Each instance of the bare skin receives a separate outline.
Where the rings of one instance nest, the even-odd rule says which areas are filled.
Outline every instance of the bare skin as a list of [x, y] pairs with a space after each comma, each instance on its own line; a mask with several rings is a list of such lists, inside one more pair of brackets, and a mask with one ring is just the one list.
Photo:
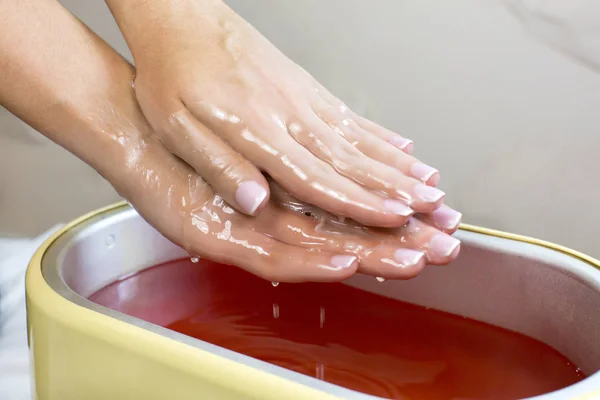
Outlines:
[[439, 173], [410, 155], [412, 142], [352, 112], [305, 71], [286, 57], [257, 31], [220, 0], [107, 0], [134, 56], [138, 74], [135, 80], [136, 96], [143, 112], [165, 147], [187, 162], [230, 204], [238, 210], [249, 215], [256, 215], [268, 202], [268, 185], [260, 171], [265, 172], [295, 197], [335, 214], [351, 218], [365, 225], [381, 227], [400, 227], [415, 213], [431, 213], [442, 205], [444, 193], [434, 187], [439, 182]]
[[[0, 103], [38, 130], [88, 163], [107, 179], [140, 213], [146, 220], [172, 241], [183, 246], [192, 254], [236, 265], [264, 278], [276, 281], [340, 281], [359, 271], [377, 276], [402, 279], [414, 276], [427, 264], [447, 264], [459, 253], [459, 242], [447, 235], [456, 229], [459, 220], [438, 217], [436, 222], [434, 214], [416, 219], [400, 229], [376, 230], [351, 222], [343, 222], [318, 208], [301, 203], [277, 187], [273, 187], [273, 200], [264, 206], [259, 216], [252, 218], [231, 208], [195, 170], [167, 149], [144, 117], [138, 105], [133, 87], [134, 69], [105, 43], [57, 3], [49, 0], [21, 1], [0, 3], [0, 21], [4, 29], [0, 39]], [[28, 35], [22, 35], [23, 26], [27, 26]]]

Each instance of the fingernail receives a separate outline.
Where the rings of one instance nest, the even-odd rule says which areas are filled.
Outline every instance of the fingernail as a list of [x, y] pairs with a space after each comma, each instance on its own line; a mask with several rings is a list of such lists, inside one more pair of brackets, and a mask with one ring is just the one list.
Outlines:
[[236, 202], [240, 205], [244, 212], [252, 216], [268, 195], [267, 190], [260, 184], [254, 181], [245, 181], [239, 185], [236, 191]]
[[341, 255], [336, 255], [331, 258], [331, 265], [336, 268], [343, 269], [349, 268], [357, 261], [357, 257], [353, 256]]
[[438, 170], [430, 166], [420, 162], [417, 162], [412, 164], [410, 169], [412, 176], [418, 179], [424, 183], [426, 183], [434, 174], [438, 173]]
[[461, 213], [445, 205], [443, 205], [431, 213], [434, 222], [439, 228], [444, 229], [455, 229], [458, 225], [462, 217]]
[[384, 200], [384, 207], [386, 211], [399, 215], [404, 216], [409, 216], [414, 213], [412, 209], [407, 205], [401, 201], [391, 200]]
[[402, 150], [406, 150], [409, 146], [412, 147], [413, 143], [413, 141], [409, 139], [404, 138], [400, 136], [394, 136], [389, 139], [388, 140], [389, 143]]
[[406, 249], [402, 248], [397, 250], [394, 255], [395, 260], [402, 266], [410, 266], [418, 264], [420, 260], [424, 257], [424, 253], [422, 252], [410, 249]]
[[434, 187], [438, 185], [441, 179], [440, 174], [435, 174], [427, 181], [428, 185], [433, 186], [435, 186]]
[[429, 243], [428, 249], [435, 254], [440, 257], [449, 257], [457, 250], [460, 245], [460, 241], [446, 234], [442, 233], [439, 233], [433, 237]]
[[445, 196], [445, 193], [437, 188], [428, 186], [424, 184], [417, 184], [414, 188], [415, 193], [418, 198], [424, 202], [433, 203], [437, 202]]

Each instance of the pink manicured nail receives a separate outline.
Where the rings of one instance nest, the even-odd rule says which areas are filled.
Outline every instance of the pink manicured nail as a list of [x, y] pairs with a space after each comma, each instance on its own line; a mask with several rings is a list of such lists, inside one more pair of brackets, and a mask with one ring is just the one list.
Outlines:
[[460, 222], [462, 217], [461, 213], [445, 205], [443, 205], [431, 213], [434, 223], [440, 228], [449, 230], [454, 229], [458, 226]]
[[237, 188], [235, 196], [237, 202], [246, 214], [253, 215], [266, 198], [268, 193], [264, 187], [255, 181], [245, 181]]
[[414, 212], [409, 206], [404, 203], [400, 201], [392, 200], [384, 200], [384, 206], [385, 210], [392, 213], [403, 216], [411, 216]]
[[427, 183], [431, 186], [435, 186], [434, 187], [438, 185], [441, 179], [440, 174], [434, 174], [429, 180]]
[[394, 258], [402, 267], [411, 266], [418, 264], [420, 260], [424, 257], [424, 253], [422, 252], [410, 249], [406, 249], [402, 248], [404, 249], [399, 249], [395, 251]]
[[410, 147], [411, 147], [411, 151], [412, 153], [412, 149], [413, 141], [409, 139], [404, 138], [400, 136], [392, 136], [388, 141], [389, 143], [402, 150], [406, 150]]
[[357, 257], [353, 256], [340, 255], [336, 255], [331, 258], [331, 265], [336, 268], [343, 269], [349, 268], [357, 261]]
[[420, 162], [416, 162], [411, 165], [410, 171], [413, 177], [414, 177], [425, 183], [435, 174], [438, 173], [438, 170], [432, 167]]
[[442, 233], [439, 233], [433, 237], [429, 243], [429, 250], [433, 253], [439, 257], [449, 257], [458, 249], [460, 245], [460, 241], [446, 234]]
[[434, 203], [438, 201], [444, 197], [445, 193], [437, 188], [428, 186], [424, 184], [417, 184], [414, 188], [415, 193], [418, 198], [423, 201], [429, 203]]

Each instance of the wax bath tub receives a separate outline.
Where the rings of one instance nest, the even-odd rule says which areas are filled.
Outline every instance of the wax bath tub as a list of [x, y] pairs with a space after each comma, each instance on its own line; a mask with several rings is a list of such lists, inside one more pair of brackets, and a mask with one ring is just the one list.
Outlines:
[[[40, 400], [89, 400], [128, 399], [132, 400], [243, 399], [377, 399], [375, 397], [356, 392], [245, 356], [117, 312], [90, 302], [87, 297], [116, 279], [154, 265], [187, 256], [185, 252], [165, 239], [146, 223], [127, 204], [119, 204], [89, 214], [69, 224], [43, 244], [30, 263], [26, 279], [29, 343], [31, 354], [35, 397]], [[431, 267], [414, 280], [381, 283], [370, 277], [357, 275], [345, 283], [355, 287], [404, 301], [475, 319], [538, 339], [559, 351], [580, 368], [589, 377], [576, 384], [554, 392], [538, 396], [535, 400], [600, 399], [600, 334], [600, 273], [598, 261], [568, 249], [533, 239], [464, 225], [457, 234], [464, 244], [458, 260], [448, 267]]]

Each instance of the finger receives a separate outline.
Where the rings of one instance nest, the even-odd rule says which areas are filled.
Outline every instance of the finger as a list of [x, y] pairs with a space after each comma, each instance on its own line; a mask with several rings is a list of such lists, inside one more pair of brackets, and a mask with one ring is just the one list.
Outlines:
[[387, 245], [374, 248], [360, 258], [359, 272], [376, 277], [387, 279], [410, 279], [415, 277], [423, 271], [427, 264], [427, 259], [422, 251], [404, 247], [395, 247]]
[[267, 182], [261, 172], [242, 156], [236, 152], [205, 126], [196, 120], [187, 109], [183, 108], [170, 116], [168, 129], [160, 138], [166, 147], [192, 167], [213, 189], [218, 194], [239, 211], [248, 215], [255, 215], [268, 201], [269, 194]]
[[343, 132], [334, 128], [325, 121], [326, 117], [317, 115], [311, 110], [302, 116], [302, 122], [294, 120], [288, 124], [289, 134], [318, 158], [328, 163], [340, 174], [375, 192], [383, 193], [392, 198], [401, 199], [407, 202], [414, 211], [427, 213], [434, 210], [440, 206], [445, 195], [441, 190], [428, 186], [414, 178], [406, 175], [383, 163], [372, 159], [361, 152], [343, 137]]
[[227, 234], [227, 239], [223, 239], [223, 235], [206, 234], [194, 226], [189, 226], [186, 235], [187, 249], [190, 253], [222, 263], [235, 265], [261, 278], [275, 282], [302, 282], [306, 281], [323, 282], [334, 282], [346, 279], [355, 273], [358, 267], [358, 260], [356, 256], [324, 252], [314, 252], [309, 249], [289, 245], [278, 241], [263, 234], [232, 223]]
[[[388, 130], [366, 119], [361, 117], [361, 122], [364, 122], [363, 130], [364, 129], [371, 132], [396, 148], [409, 155], [413, 153], [414, 147], [414, 143], [413, 141], [398, 134]], [[348, 114], [348, 118], [356, 119], [357, 115], [350, 111], [348, 107], [340, 100], [334, 96], [326, 89], [322, 85], [315, 83], [317, 93], [320, 99], [339, 110], [342, 114]]]
[[389, 146], [386, 141], [366, 130], [362, 126], [358, 125], [354, 119], [347, 118], [341, 120], [338, 118], [333, 117], [326, 122], [341, 136], [356, 147], [360, 151], [367, 156], [373, 159], [395, 168], [403, 173], [431, 186], [436, 186], [440, 180], [440, 175], [437, 169], [421, 162], [414, 157], [392, 146]]
[[[385, 227], [393, 227], [402, 226], [414, 212], [404, 201], [386, 198], [373, 193], [352, 181], [341, 176], [333, 167], [316, 157], [292, 138], [288, 133], [284, 122], [273, 119], [259, 119], [254, 122], [254, 129], [249, 129], [244, 121], [232, 122], [230, 118], [217, 118], [213, 109], [200, 102], [192, 104], [195, 114], [234, 148], [238, 150], [248, 161], [267, 173], [284, 188], [298, 199], [317, 206], [337, 215], [352, 218], [365, 225]], [[263, 139], [267, 134], [269, 139]]]
[[415, 218], [411, 218], [408, 224], [401, 228], [396, 230], [398, 238], [405, 244], [407, 248], [418, 249], [424, 252], [428, 263], [434, 265], [444, 265], [449, 263], [457, 257], [460, 251], [460, 241], [444, 232]]
[[369, 157], [397, 169], [406, 175], [414, 178], [430, 186], [436, 187], [440, 181], [440, 175], [438, 170], [420, 161], [414, 157], [388, 145], [381, 139], [360, 127], [351, 119], [347, 126], [340, 129], [343, 133], [347, 141], [354, 143], [357, 149]]
[[[437, 186], [440, 182], [440, 175], [438, 170], [426, 164], [421, 162], [414, 157], [397, 154], [397, 159], [395, 166], [405, 173], [413, 176], [421, 181], [433, 186]], [[397, 134], [369, 120], [358, 115], [354, 114], [353, 120], [356, 125], [357, 130], [370, 133], [377, 138], [382, 141], [396, 145], [398, 143], [403, 143], [404, 139]], [[375, 147], [373, 142], [369, 145], [361, 143], [361, 146], [373, 157], [382, 161], [388, 164], [394, 163], [393, 152], [387, 151], [382, 155], [383, 146], [379, 146]], [[413, 151], [404, 153], [410, 155]]]
[[281, 182], [283, 187], [300, 200], [313, 204], [339, 216], [351, 218], [367, 226], [392, 227], [402, 226], [414, 212], [404, 201], [383, 198], [370, 192], [341, 176], [328, 166], [319, 165], [316, 160], [309, 164], [310, 157], [305, 156], [299, 158], [296, 165], [305, 177], [318, 177], [314, 181], [308, 182], [303, 178], [295, 174], [290, 174], [288, 169], [282, 168], [275, 168], [276, 165], [263, 164], [262, 166], [277, 182]]
[[383, 140], [397, 147], [400, 146], [407, 140], [397, 133], [385, 128], [378, 124], [368, 119], [358, 115], [352, 112], [353, 116], [352, 117], [361, 128], [369, 132]]
[[356, 122], [356, 119], [363, 119], [347, 109], [334, 106], [318, 99], [313, 108], [318, 116], [335, 132], [362, 153], [372, 159], [383, 163], [400, 171], [405, 175], [416, 179], [431, 186], [435, 186], [439, 183], [440, 177], [439, 173], [436, 169], [425, 164], [396, 147], [388, 145], [390, 140], [397, 139], [397, 135], [385, 140], [365, 129]]
[[[297, 247], [304, 247], [317, 251], [351, 254], [358, 257], [360, 272], [389, 279], [408, 279], [417, 275], [426, 265], [425, 253], [421, 250], [409, 248], [393, 232], [388, 230], [385, 234], [373, 232], [350, 221], [342, 222], [327, 216], [321, 216], [314, 214], [316, 210], [308, 205], [306, 209], [298, 209], [296, 213], [272, 203], [260, 215], [253, 220], [252, 228], [261, 232], [267, 232], [279, 241]], [[305, 215], [313, 212], [311, 218]], [[280, 199], [274, 199], [278, 204]]]
[[416, 215], [416, 218], [423, 222], [439, 229], [446, 233], [451, 234], [457, 230], [460, 224], [462, 218], [462, 214], [446, 205], [442, 205], [441, 207], [429, 214]]

